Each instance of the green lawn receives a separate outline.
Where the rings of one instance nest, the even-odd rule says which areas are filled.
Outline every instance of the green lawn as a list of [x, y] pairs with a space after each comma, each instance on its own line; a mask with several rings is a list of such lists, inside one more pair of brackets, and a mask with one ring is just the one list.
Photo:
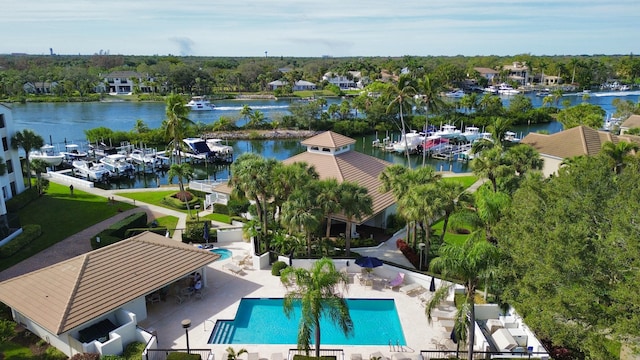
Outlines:
[[52, 182], [46, 194], [27, 205], [19, 211], [21, 225], [38, 224], [42, 227], [42, 235], [30, 244], [8, 259], [2, 259], [0, 266], [0, 272], [88, 227], [114, 216], [120, 211], [124, 211], [134, 207], [130, 204], [117, 202], [109, 205], [107, 199], [75, 189], [72, 197], [67, 186], [57, 184]]
[[[190, 213], [185, 209], [179, 209], [163, 203], [163, 198], [171, 194], [176, 193], [176, 190], [167, 190], [163, 191], [156, 191], [134, 192], [129, 192], [117, 193], [117, 195], [128, 198], [133, 200], [142, 202], [154, 205], [181, 212], [186, 214]], [[192, 217], [195, 217], [195, 210], [191, 208]]]
[[475, 176], [471, 175], [470, 176], [450, 177], [442, 178], [443, 181], [456, 181], [461, 183], [466, 190], [468, 188], [479, 179]]
[[177, 217], [173, 216], [164, 216], [156, 219], [155, 219], [158, 224], [159, 227], [163, 227], [169, 230], [170, 234], [170, 236], [173, 236], [174, 229], [178, 226], [177, 225], [179, 219]]

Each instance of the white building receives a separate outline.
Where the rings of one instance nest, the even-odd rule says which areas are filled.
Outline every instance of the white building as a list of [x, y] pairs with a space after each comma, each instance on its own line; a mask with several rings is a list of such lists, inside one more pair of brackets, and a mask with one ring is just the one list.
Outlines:
[[360, 89], [364, 87], [362, 81], [362, 77], [361, 72], [357, 71], [349, 71], [348, 74], [350, 75], [340, 75], [330, 72], [325, 73], [323, 77], [323, 81], [326, 81], [331, 84], [335, 85], [344, 90], [349, 89], [358, 88]]
[[0, 235], [0, 245], [7, 243], [22, 232], [17, 215], [8, 214], [6, 205], [6, 201], [24, 191], [25, 187], [21, 169], [21, 164], [18, 150], [14, 150], [11, 144], [11, 138], [14, 134], [12, 113], [10, 108], [4, 105], [0, 104], [0, 135], [2, 142], [2, 152], [0, 156], [6, 165], [6, 170], [4, 174], [0, 175], [0, 186], [2, 189], [2, 196], [0, 196]]

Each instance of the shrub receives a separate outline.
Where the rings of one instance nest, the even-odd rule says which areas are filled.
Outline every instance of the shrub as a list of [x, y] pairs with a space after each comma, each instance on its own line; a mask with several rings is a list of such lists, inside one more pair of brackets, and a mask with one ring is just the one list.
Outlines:
[[[202, 220], [199, 222], [195, 221], [187, 222], [185, 231], [183, 232], [182, 241], [184, 243], [203, 243], [207, 242], [204, 238], [204, 227], [206, 222], [207, 226], [211, 227], [210, 221], [206, 220]], [[214, 229], [210, 229], [209, 238], [209, 242], [214, 242], [217, 238], [217, 231]]]
[[146, 231], [149, 231], [155, 233], [155, 234], [164, 235], [166, 234], [167, 228], [165, 227], [152, 227], [148, 228], [133, 228], [125, 230], [125, 234], [124, 238], [128, 238], [142, 233]]
[[198, 354], [189, 354], [182, 352], [172, 352], [167, 355], [166, 360], [201, 360], [201, 356]]
[[227, 203], [228, 214], [231, 215], [236, 215], [244, 213], [248, 211], [250, 204], [249, 200], [243, 199], [239, 199], [232, 197], [231, 197]]
[[15, 333], [15, 329], [16, 323], [13, 321], [4, 319], [0, 319], [0, 343], [3, 343], [7, 341], [13, 337]]
[[7, 212], [16, 212], [23, 208], [31, 202], [39, 197], [39, 195], [36, 187], [31, 187], [33, 188], [28, 189], [6, 201]]
[[77, 353], [70, 358], [70, 360], [100, 360], [100, 354], [96, 353]]
[[46, 360], [64, 360], [68, 359], [67, 355], [55, 347], [52, 346], [48, 346], [45, 351], [44, 354], [43, 358]]
[[23, 248], [31, 243], [36, 239], [41, 236], [42, 233], [41, 226], [36, 224], [29, 224], [22, 226], [23, 232], [5, 245], [0, 247], [0, 258], [5, 258], [9, 257], [13, 255]]
[[128, 344], [125, 349], [123, 355], [126, 359], [131, 360], [142, 360], [142, 352], [143, 352], [146, 345], [145, 343], [141, 342], [133, 342], [129, 344]]
[[215, 213], [228, 215], [229, 213], [229, 209], [226, 205], [222, 204], [215, 203], [214, 205], [213, 203], [213, 210]]
[[280, 276], [282, 270], [283, 270], [289, 266], [284, 262], [282, 261], [276, 261], [272, 266], [271, 272], [273, 276]]
[[[147, 221], [147, 215], [145, 211], [135, 213], [115, 223], [95, 236], [90, 239], [92, 249], [100, 248], [120, 241], [126, 238], [127, 229], [146, 227]], [[99, 236], [100, 242], [96, 241]]]
[[396, 242], [397, 247], [414, 266], [414, 267], [418, 268], [419, 266], [419, 257], [413, 249], [402, 239], [398, 239]]
[[168, 195], [163, 198], [163, 203], [177, 209], [187, 209], [187, 203], [179, 198], [187, 198], [189, 205], [189, 209], [193, 209], [195, 205], [200, 205], [200, 199], [196, 197], [193, 197], [191, 193], [185, 191], [185, 194], [179, 195], [176, 193]]

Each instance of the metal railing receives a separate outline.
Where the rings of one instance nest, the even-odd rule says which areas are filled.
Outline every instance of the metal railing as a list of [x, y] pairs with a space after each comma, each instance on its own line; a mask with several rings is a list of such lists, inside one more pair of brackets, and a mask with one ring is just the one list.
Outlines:
[[[188, 349], [147, 349], [146, 358], [145, 360], [166, 360], [169, 353], [176, 352], [182, 352], [186, 353]], [[206, 360], [210, 358], [211, 354], [212, 354], [211, 349], [190, 349], [189, 352], [191, 354], [199, 354], [202, 360]]]
[[[320, 349], [320, 356], [334, 356], [338, 360], [344, 360], [344, 353], [343, 349]], [[305, 350], [293, 349], [289, 349], [289, 354], [288, 359], [293, 359], [293, 355], [306, 355]], [[309, 349], [309, 355], [315, 356], [315, 349]]]
[[[474, 351], [473, 359], [531, 359], [546, 360], [550, 359], [550, 355], [545, 352], [504, 352], [494, 351], [496, 352], [488, 351]], [[460, 348], [458, 351], [454, 350], [421, 350], [420, 353], [423, 360], [448, 359], [459, 359], [464, 360], [468, 359], [467, 349]]]

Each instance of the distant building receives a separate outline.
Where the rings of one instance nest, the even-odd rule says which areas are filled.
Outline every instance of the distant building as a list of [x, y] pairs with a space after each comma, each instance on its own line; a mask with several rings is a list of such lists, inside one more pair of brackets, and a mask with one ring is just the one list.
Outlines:
[[59, 83], [55, 82], [28, 82], [23, 85], [24, 93], [33, 94], [52, 94]]
[[509, 79], [517, 82], [523, 86], [529, 84], [531, 79], [530, 70], [526, 63], [514, 62], [510, 65], [505, 65], [501, 68], [508, 71], [508, 75], [507, 75]]
[[136, 89], [141, 93], [150, 93], [158, 91], [157, 87], [154, 83], [155, 79], [147, 75], [132, 71], [117, 71], [102, 76], [104, 82], [96, 87], [96, 92], [107, 92], [116, 95], [130, 95], [134, 93]]
[[6, 170], [4, 174], [0, 176], [0, 185], [2, 192], [0, 199], [0, 245], [7, 243], [21, 233], [22, 231], [17, 213], [8, 213], [6, 205], [6, 201], [24, 191], [25, 187], [21, 169], [21, 163], [18, 149], [15, 151], [11, 145], [10, 139], [14, 134], [12, 114], [10, 108], [4, 105], [0, 104], [0, 136], [2, 143], [2, 151], [1, 156], [6, 166]]
[[488, 80], [489, 83], [494, 83], [494, 79], [496, 79], [499, 74], [500, 73], [496, 70], [490, 68], [480, 67], [474, 67], [473, 69], [480, 74], [480, 76]]
[[633, 128], [640, 128], [640, 115], [636, 115], [634, 114], [630, 116], [620, 125], [620, 135], [624, 134], [629, 130]]
[[[298, 80], [294, 85], [292, 88], [292, 92], [293, 91], [316, 90], [316, 84], [303, 80]], [[275, 90], [280, 87], [282, 87], [288, 85], [288, 81], [279, 80], [275, 80], [277, 81], [273, 81], [268, 84], [270, 90]]]
[[341, 89], [345, 90], [357, 88], [360, 89], [364, 87], [362, 81], [362, 76], [361, 72], [357, 71], [349, 71], [347, 75], [341, 75], [330, 72], [325, 73], [322, 80], [337, 86]]

